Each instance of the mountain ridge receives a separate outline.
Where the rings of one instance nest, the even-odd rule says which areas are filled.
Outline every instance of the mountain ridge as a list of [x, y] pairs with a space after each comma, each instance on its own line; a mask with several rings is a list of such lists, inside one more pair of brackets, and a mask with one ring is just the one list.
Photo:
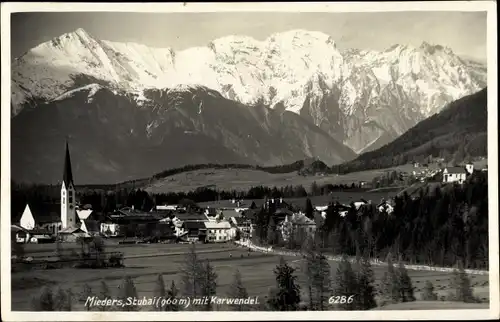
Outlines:
[[354, 159], [338, 166], [341, 172], [349, 172], [379, 168], [386, 168], [414, 161], [424, 163], [429, 157], [445, 159], [445, 162], [452, 162], [458, 164], [470, 157], [487, 156], [487, 86], [477, 92], [459, 99], [448, 104], [438, 113], [420, 122], [405, 133], [392, 142], [372, 151], [363, 154]]
[[222, 97], [220, 93], [205, 87], [178, 87], [166, 90], [151, 89], [141, 93], [144, 97], [137, 97], [133, 94], [94, 84], [77, 89], [58, 97], [40, 108], [23, 110], [12, 121], [12, 176], [15, 181], [26, 182], [49, 183], [59, 179], [62, 165], [61, 152], [65, 137], [69, 136], [75, 179], [85, 178], [85, 184], [109, 183], [148, 177], [166, 169], [200, 163], [219, 163], [258, 164], [262, 166], [279, 165], [314, 156], [333, 164], [337, 164], [355, 157], [354, 152], [319, 128], [292, 112], [272, 110], [262, 105], [248, 106]]
[[486, 85], [486, 70], [484, 66], [463, 60], [446, 47], [428, 44], [417, 47], [402, 45], [393, 46], [384, 51], [359, 50], [339, 51], [332, 37], [320, 32], [301, 30], [293, 30], [274, 34], [262, 41], [246, 36], [228, 36], [213, 40], [207, 46], [193, 47], [178, 52], [168, 48], [151, 48], [140, 44], [115, 42], [97, 39], [81, 28], [72, 33], [67, 33], [35, 47], [13, 62], [12, 87], [12, 109], [14, 117], [24, 107], [32, 107], [51, 100], [72, 89], [94, 83], [118, 88], [140, 96], [144, 90], [170, 88], [180, 85], [202, 85], [217, 91], [224, 97], [248, 105], [265, 104], [274, 109], [291, 111], [308, 120], [357, 152], [367, 151], [371, 142], [378, 140], [387, 144], [419, 121], [437, 112], [444, 104], [473, 92]]

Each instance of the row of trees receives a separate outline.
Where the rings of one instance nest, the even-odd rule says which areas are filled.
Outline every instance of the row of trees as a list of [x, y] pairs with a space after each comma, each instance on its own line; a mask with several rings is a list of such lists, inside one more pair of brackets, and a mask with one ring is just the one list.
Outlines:
[[[278, 187], [255, 186], [245, 191], [234, 190], [230, 191], [218, 190], [211, 188], [201, 188], [188, 192], [178, 192], [151, 194], [144, 190], [127, 188], [107, 191], [103, 190], [84, 189], [83, 191], [78, 190], [78, 198], [81, 205], [90, 205], [95, 212], [110, 213], [119, 207], [128, 206], [140, 210], [149, 211], [157, 204], [178, 204], [184, 200], [191, 200], [195, 202], [207, 202], [219, 200], [240, 199], [261, 199], [265, 197], [280, 198], [302, 198], [308, 196], [317, 196], [326, 195], [338, 191], [364, 191], [359, 184], [346, 185], [342, 184], [335, 185], [331, 184], [319, 185], [314, 181], [308, 189], [301, 185]], [[23, 211], [28, 202], [32, 211], [48, 213], [47, 206], [54, 205], [60, 200], [60, 186], [26, 185], [14, 185], [11, 193], [12, 213], [17, 218]]]
[[[281, 258], [274, 270], [275, 283], [265, 300], [254, 305], [235, 303], [220, 309], [239, 311], [259, 310], [288, 311], [306, 310], [319, 311], [331, 309], [350, 310], [368, 310], [384, 304], [415, 301], [414, 288], [405, 268], [401, 263], [396, 267], [390, 262], [382, 280], [381, 287], [377, 290], [374, 284], [374, 274], [367, 257], [358, 257], [353, 264], [344, 256], [338, 264], [335, 275], [331, 276], [331, 268], [325, 256], [311, 237], [302, 246], [304, 261], [299, 271]], [[159, 305], [156, 301], [148, 304], [147, 310], [164, 311], [178, 311], [182, 310], [209, 311], [219, 309], [208, 301], [201, 303], [194, 303], [192, 299], [209, 297], [217, 294], [217, 282], [218, 276], [210, 262], [199, 258], [194, 245], [186, 256], [180, 271], [181, 277], [180, 289], [173, 280], [167, 288], [162, 274], [158, 275], [153, 291], [153, 297], [169, 300]], [[74, 294], [71, 289], [58, 288], [54, 290], [49, 287], [43, 288], [41, 294], [32, 298], [32, 308], [37, 311], [70, 311], [75, 308], [75, 301], [84, 304], [86, 310], [106, 311], [110, 310], [133, 311], [142, 310], [137, 302], [124, 305], [96, 305], [89, 300], [94, 296], [102, 301], [115, 298], [122, 303], [127, 303], [129, 298], [140, 299], [133, 279], [127, 275], [122, 281], [117, 294], [113, 294], [104, 279], [96, 289], [92, 289], [88, 284], [84, 284], [79, 294]], [[461, 266], [455, 270], [447, 299], [464, 302], [476, 302], [467, 276]], [[245, 287], [241, 273], [237, 269], [226, 296], [235, 299], [247, 299], [249, 294]], [[438, 300], [431, 282], [427, 282], [422, 294], [422, 300]], [[191, 298], [189, 307], [180, 299]]]

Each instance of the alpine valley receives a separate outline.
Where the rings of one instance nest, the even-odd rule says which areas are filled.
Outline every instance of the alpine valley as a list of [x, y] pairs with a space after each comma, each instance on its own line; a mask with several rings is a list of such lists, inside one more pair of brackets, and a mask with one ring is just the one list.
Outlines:
[[357, 154], [377, 149], [392, 141], [421, 121], [437, 113], [450, 102], [479, 91], [486, 86], [486, 68], [484, 64], [460, 57], [449, 48], [425, 43], [418, 47], [395, 45], [384, 51], [350, 49], [341, 51], [331, 37], [320, 32], [295, 30], [274, 34], [262, 41], [243, 36], [230, 36], [217, 39], [203, 47], [196, 47], [176, 52], [169, 48], [153, 48], [133, 43], [121, 43], [96, 39], [82, 28], [36, 46], [12, 62], [11, 102], [12, 116], [12, 175], [14, 180], [49, 183], [59, 177], [62, 164], [61, 148], [67, 136], [70, 140], [76, 176], [88, 183], [107, 183], [148, 176], [168, 168], [197, 163], [240, 163], [266, 165], [286, 164], [309, 157], [317, 157], [331, 166], [354, 159]]

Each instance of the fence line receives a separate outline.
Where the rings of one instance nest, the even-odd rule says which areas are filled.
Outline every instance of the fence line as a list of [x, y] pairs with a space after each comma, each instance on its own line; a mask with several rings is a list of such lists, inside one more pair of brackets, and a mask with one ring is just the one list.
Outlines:
[[[298, 252], [275, 250], [271, 247], [264, 247], [255, 245], [249, 241], [244, 242], [242, 241], [235, 241], [236, 244], [261, 252], [268, 253], [285, 256], [301, 256], [302, 254]], [[439, 267], [424, 265], [414, 265], [404, 264], [404, 267], [409, 270], [428, 271], [449, 272], [453, 272], [456, 268], [446, 267]], [[472, 275], [489, 275], [489, 271], [485, 270], [481, 270], [465, 269], [465, 273]], [[370, 260], [370, 264], [376, 266], [387, 266], [388, 263], [375, 259]], [[334, 261], [340, 261], [343, 257], [338, 255], [335, 256], [328, 255], [324, 256], [329, 260]], [[355, 261], [355, 258], [347, 258], [351, 263]]]

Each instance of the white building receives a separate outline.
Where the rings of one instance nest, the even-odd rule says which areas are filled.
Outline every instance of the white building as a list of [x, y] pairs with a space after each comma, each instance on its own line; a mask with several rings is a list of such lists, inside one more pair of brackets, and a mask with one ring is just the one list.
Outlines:
[[464, 167], [450, 167], [444, 168], [443, 173], [443, 182], [447, 183], [451, 183], [455, 182], [462, 183], [466, 180], [467, 175], [469, 174], [469, 170], [473, 171], [473, 165], [471, 169], [470, 165], [468, 168]]
[[224, 220], [219, 222], [209, 221], [204, 223], [206, 228], [207, 235], [206, 240], [208, 242], [225, 242], [229, 241], [234, 238], [236, 234], [236, 230], [229, 222]]

